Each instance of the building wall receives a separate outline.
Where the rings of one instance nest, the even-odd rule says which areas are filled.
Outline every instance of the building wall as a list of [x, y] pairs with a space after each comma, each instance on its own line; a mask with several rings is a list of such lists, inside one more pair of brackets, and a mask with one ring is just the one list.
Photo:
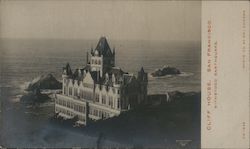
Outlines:
[[[116, 78], [114, 73], [111, 78], [110, 78], [106, 72], [111, 68], [115, 66], [115, 53], [110, 54], [105, 56], [99, 54], [97, 50], [95, 52], [91, 52], [90, 63], [90, 71], [100, 71], [100, 77], [105, 77], [112, 80], [112, 86], [106, 86], [104, 82], [104, 84], [97, 84], [92, 78], [90, 72], [83, 71], [83, 80], [74, 80], [69, 77], [73, 74], [68, 63], [64, 69], [64, 72], [62, 76], [63, 80], [62, 94], [58, 94], [55, 103], [55, 112], [58, 113], [65, 118], [72, 118], [77, 115], [80, 123], [86, 125], [89, 118], [95, 120], [104, 119], [118, 115], [123, 111], [125, 111], [135, 107], [140, 104], [142, 100], [146, 98], [147, 92], [147, 78], [145, 81], [145, 74], [143, 69], [139, 72], [138, 79], [133, 75], [127, 74], [124, 76]], [[129, 83], [125, 83], [120, 80], [125, 78], [123, 77], [129, 77]], [[79, 74], [82, 72], [79, 70]]]
[[67, 119], [72, 118], [76, 116], [78, 116], [79, 122], [81, 124], [86, 124], [87, 115], [87, 111], [86, 102], [84, 102], [74, 99], [70, 97], [58, 94], [56, 95], [55, 104], [55, 113], [59, 113], [60, 115], [61, 116]]
[[[104, 85], [95, 84], [88, 72], [82, 81], [75, 81], [71, 79], [64, 77], [63, 80], [63, 90], [62, 95], [57, 95], [57, 98], [55, 102], [55, 112], [58, 113], [65, 118], [72, 118], [77, 115], [80, 123], [86, 125], [87, 119], [91, 119], [95, 120], [104, 119], [115, 116], [119, 115], [122, 111], [127, 110], [134, 107], [138, 104], [140, 104], [141, 100], [147, 95], [146, 90], [147, 84], [138, 82], [136, 80], [132, 83], [126, 87], [116, 83], [113, 87], [108, 87]], [[88, 102], [88, 107], [86, 106]]]

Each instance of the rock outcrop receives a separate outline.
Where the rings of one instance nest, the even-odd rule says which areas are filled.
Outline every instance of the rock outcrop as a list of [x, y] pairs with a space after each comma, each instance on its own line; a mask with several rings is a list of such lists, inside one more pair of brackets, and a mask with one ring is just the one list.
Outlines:
[[158, 69], [154, 72], [150, 74], [154, 77], [159, 77], [167, 75], [176, 75], [181, 73], [179, 69], [173, 67], [165, 66], [161, 69]]
[[61, 89], [62, 87], [62, 83], [57, 80], [56, 79], [52, 74], [48, 74], [46, 75], [42, 75], [35, 79], [31, 82], [30, 83], [27, 88], [26, 90], [29, 91], [33, 91], [37, 89]]

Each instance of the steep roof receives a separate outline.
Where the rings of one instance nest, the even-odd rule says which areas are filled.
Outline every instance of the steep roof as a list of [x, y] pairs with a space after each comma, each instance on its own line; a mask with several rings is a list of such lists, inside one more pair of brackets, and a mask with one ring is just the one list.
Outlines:
[[117, 77], [120, 77], [124, 74], [126, 73], [120, 68], [118, 67], [113, 67], [107, 72], [111, 75], [114, 74], [116, 78]]
[[66, 75], [72, 75], [72, 71], [68, 62], [66, 65], [66, 67], [63, 67], [63, 73]]
[[131, 82], [134, 76], [130, 74], [124, 74], [123, 77], [124, 84], [132, 83]]
[[99, 55], [108, 56], [112, 56], [113, 55], [109, 45], [107, 41], [106, 37], [101, 37], [99, 40], [99, 41], [95, 49], [95, 51], [98, 51]]

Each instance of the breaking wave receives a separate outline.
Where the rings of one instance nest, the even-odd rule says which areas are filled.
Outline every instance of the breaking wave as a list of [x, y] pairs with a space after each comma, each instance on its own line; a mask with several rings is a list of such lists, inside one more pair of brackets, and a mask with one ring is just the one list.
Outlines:
[[21, 94], [14, 96], [11, 98], [10, 99], [11, 102], [15, 103], [20, 102], [20, 98], [24, 95], [19, 95]]
[[148, 74], [149, 79], [160, 79], [165, 78], [178, 77], [188, 77], [194, 75], [194, 73], [182, 72], [181, 73], [181, 74], [172, 75], [158, 76], [156, 77], [152, 76], [151, 72], [150, 74]]

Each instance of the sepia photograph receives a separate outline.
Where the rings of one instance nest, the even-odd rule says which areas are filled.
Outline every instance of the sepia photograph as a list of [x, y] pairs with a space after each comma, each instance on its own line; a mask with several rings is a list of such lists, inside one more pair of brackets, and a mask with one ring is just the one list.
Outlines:
[[38, 0], [34, 1], [28, 0], [1, 0], [0, 5], [0, 148], [137, 148], [200, 148], [201, 144], [201, 1], [115, 1], [111, 0], [101, 1], [76, 1]]

